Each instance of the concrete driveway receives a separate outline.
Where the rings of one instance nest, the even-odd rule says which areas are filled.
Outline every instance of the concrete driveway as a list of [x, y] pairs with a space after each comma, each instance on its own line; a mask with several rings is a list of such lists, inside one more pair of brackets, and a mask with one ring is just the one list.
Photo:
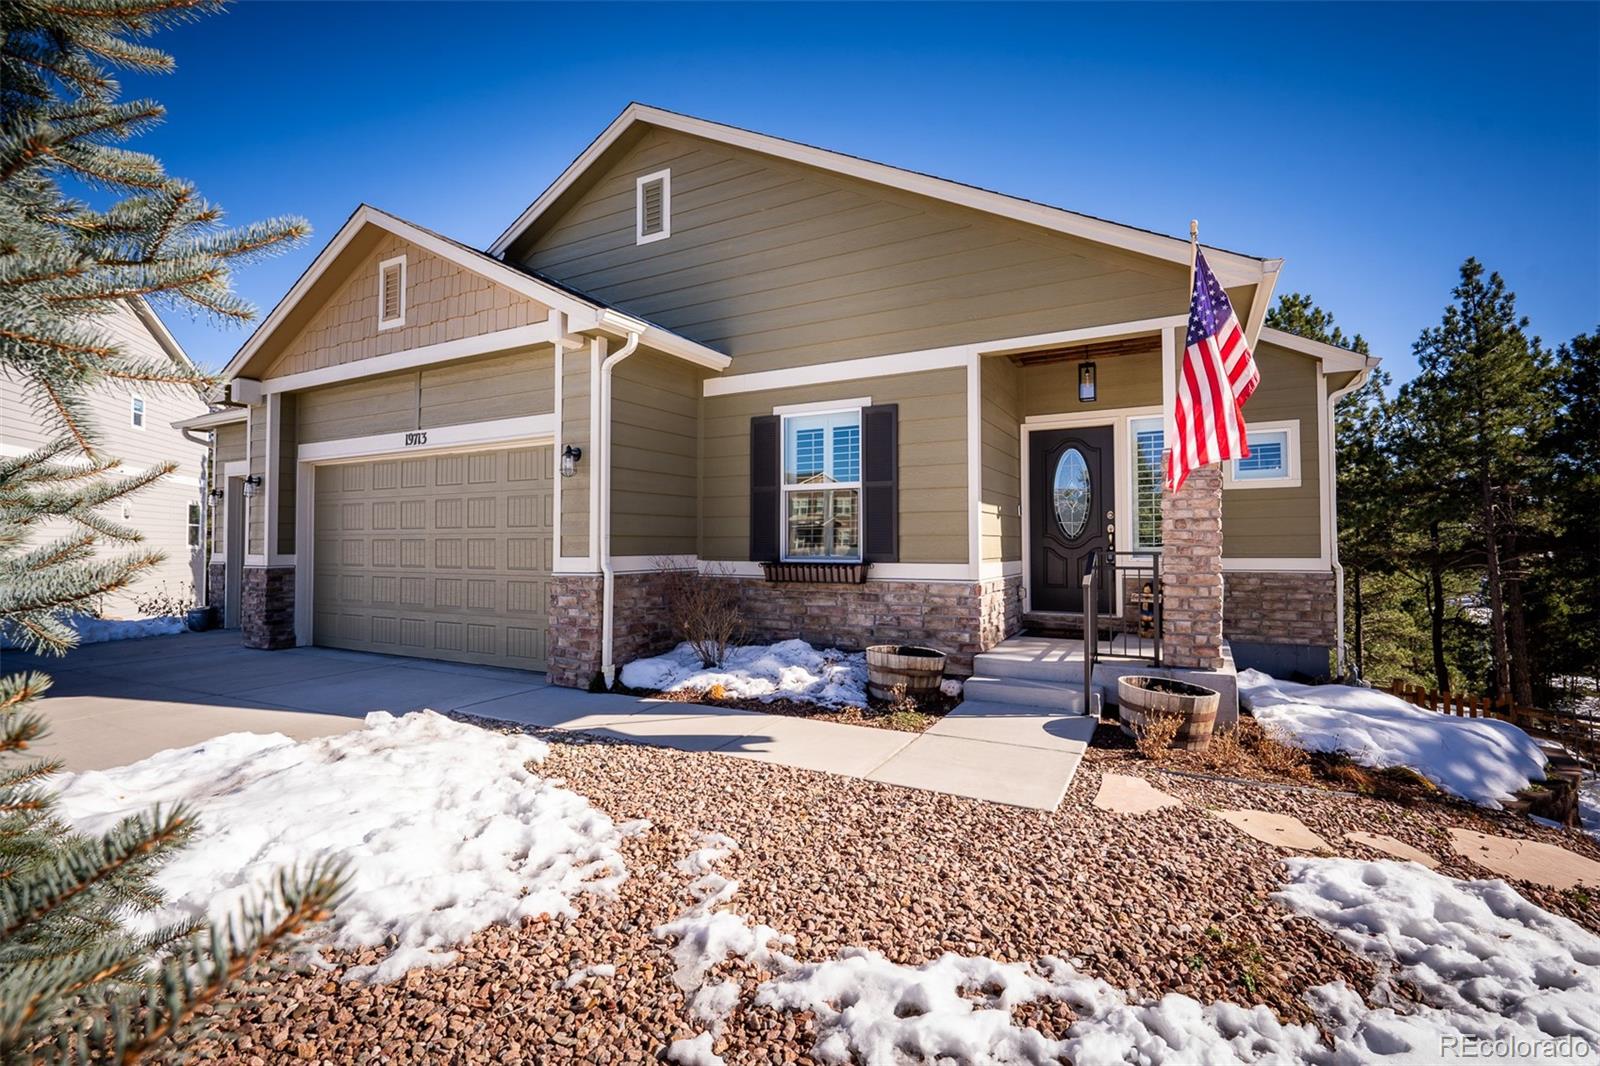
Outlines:
[[1041, 708], [965, 703], [923, 735], [719, 707], [549, 686], [545, 674], [318, 648], [260, 651], [244, 648], [237, 630], [88, 644], [59, 659], [5, 653], [4, 673], [40, 668], [55, 682], [43, 705], [52, 730], [38, 752], [59, 757], [74, 771], [106, 769], [232, 732], [275, 732], [303, 740], [359, 728], [370, 710], [400, 713], [429, 708], [691, 751], [705, 751], [1028, 807], [1053, 810], [1069, 785], [1093, 728], [1093, 720]]

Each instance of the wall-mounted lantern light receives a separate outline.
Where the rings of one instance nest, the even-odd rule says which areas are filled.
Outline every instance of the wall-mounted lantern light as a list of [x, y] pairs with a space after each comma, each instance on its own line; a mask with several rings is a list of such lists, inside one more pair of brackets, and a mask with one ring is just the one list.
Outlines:
[[570, 444], [565, 446], [561, 458], [560, 473], [563, 478], [570, 478], [574, 476], [576, 471], [576, 466], [582, 455], [582, 448]]
[[207, 494], [211, 504], [216, 507], [221, 504], [225, 496], [224, 490], [220, 488], [212, 488]]
[[243, 479], [243, 492], [245, 497], [252, 498], [256, 496], [263, 482], [262, 475], [251, 474]]
[[1088, 403], [1096, 401], [1096, 369], [1094, 361], [1080, 363], [1078, 374], [1078, 398], [1080, 402]]

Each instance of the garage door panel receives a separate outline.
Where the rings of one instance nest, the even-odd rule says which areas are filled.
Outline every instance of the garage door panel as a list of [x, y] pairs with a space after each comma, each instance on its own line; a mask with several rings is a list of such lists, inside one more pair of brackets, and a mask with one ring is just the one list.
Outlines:
[[313, 623], [316, 644], [542, 670], [547, 663], [549, 582], [553, 561], [553, 448], [544, 446], [348, 464], [319, 468], [316, 479], [316, 554]]

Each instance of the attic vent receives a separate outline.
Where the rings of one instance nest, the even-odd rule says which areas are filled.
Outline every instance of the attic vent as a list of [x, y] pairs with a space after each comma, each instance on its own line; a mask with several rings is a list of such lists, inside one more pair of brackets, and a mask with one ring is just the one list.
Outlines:
[[380, 330], [404, 326], [405, 318], [406, 263], [405, 256], [383, 260], [379, 265], [379, 319], [378, 326]]
[[636, 244], [643, 244], [666, 238], [670, 235], [671, 194], [670, 183], [670, 170], [663, 170], [638, 178], [636, 185]]

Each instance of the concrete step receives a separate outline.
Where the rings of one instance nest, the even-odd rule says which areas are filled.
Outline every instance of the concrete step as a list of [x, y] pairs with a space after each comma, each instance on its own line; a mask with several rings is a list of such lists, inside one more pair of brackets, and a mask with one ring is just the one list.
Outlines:
[[[964, 689], [964, 700], [983, 703], [1001, 703], [1048, 713], [1081, 715], [1085, 712], [1082, 685], [1073, 686], [1044, 681], [976, 675], [967, 679]], [[1098, 689], [1094, 694], [1094, 713], [1098, 714], [1102, 697]]]
[[1080, 686], [1083, 678], [1083, 662], [1080, 650], [1047, 649], [1020, 651], [1002, 646], [996, 650], [977, 654], [974, 658], [974, 674], [982, 677], [1023, 680]]

